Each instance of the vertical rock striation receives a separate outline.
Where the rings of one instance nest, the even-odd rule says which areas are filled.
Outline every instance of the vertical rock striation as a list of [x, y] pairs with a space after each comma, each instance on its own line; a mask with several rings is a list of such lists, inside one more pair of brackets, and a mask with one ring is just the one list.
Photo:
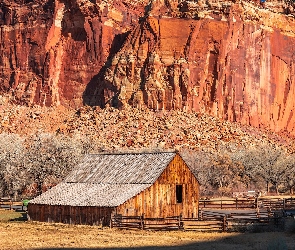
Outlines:
[[293, 113], [295, 107], [294, 94], [295, 81], [294, 77], [295, 25], [293, 18], [256, 7], [248, 3], [232, 4], [230, 8], [208, 12], [198, 12], [198, 16], [203, 15], [199, 19], [190, 12], [191, 18], [185, 18], [150, 15], [131, 32], [121, 50], [114, 56], [105, 73], [104, 77], [97, 87], [96, 92], [104, 96], [104, 104], [109, 103], [114, 106], [120, 106], [131, 105], [137, 107], [146, 106], [154, 110], [173, 109], [191, 110], [201, 112], [205, 112], [223, 119], [265, 128], [275, 131], [283, 131], [294, 132], [295, 120]]
[[171, 1], [156, 0], [149, 2], [145, 0], [140, 1], [64, 0], [3, 0], [0, 5], [0, 93], [10, 96], [11, 100], [19, 104], [52, 106], [57, 105], [70, 106], [75, 108], [83, 105], [123, 107], [127, 105], [140, 108], [145, 107], [156, 110], [167, 110], [178, 109], [190, 111], [205, 112], [223, 119], [279, 131], [294, 132], [294, 77], [295, 25], [293, 17], [281, 13], [286, 10], [291, 11], [280, 1], [268, 1], [266, 10], [245, 1]]
[[0, 42], [0, 84], [2, 93], [8, 93], [16, 103], [31, 105], [35, 104], [48, 106], [61, 104], [66, 106], [79, 107], [83, 105], [83, 93], [87, 85], [96, 78], [108, 57], [117, 51], [120, 47], [129, 30], [138, 22], [139, 17], [144, 14], [145, 2], [136, 1], [131, 3], [117, 0], [110, 1], [66, 0], [52, 0], [12, 1], [4, 0], [0, 5], [0, 27], [1, 31]]

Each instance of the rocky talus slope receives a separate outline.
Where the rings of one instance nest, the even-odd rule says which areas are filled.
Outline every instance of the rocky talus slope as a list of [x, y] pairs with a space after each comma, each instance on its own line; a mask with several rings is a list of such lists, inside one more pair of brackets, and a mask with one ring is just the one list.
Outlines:
[[288, 133], [284, 134], [279, 134], [260, 129], [220, 120], [205, 113], [189, 112], [179, 110], [163, 111], [152, 111], [146, 108], [139, 109], [130, 107], [121, 110], [110, 107], [103, 109], [99, 108], [83, 107], [77, 110], [71, 109], [67, 109], [61, 106], [59, 108], [37, 107], [27, 107], [8, 104], [1, 105], [0, 118], [1, 122], [0, 127], [0, 133], [12, 133], [19, 134], [25, 138], [31, 135], [40, 133], [61, 134], [76, 137], [80, 135], [96, 145], [94, 147], [97, 151], [156, 149], [160, 150], [175, 149], [181, 150], [185, 149], [200, 150], [204, 150], [210, 152], [221, 152], [223, 148], [232, 146], [236, 148], [254, 148], [259, 145], [266, 144], [282, 147], [291, 153], [295, 152], [295, 147], [294, 138], [290, 137]]

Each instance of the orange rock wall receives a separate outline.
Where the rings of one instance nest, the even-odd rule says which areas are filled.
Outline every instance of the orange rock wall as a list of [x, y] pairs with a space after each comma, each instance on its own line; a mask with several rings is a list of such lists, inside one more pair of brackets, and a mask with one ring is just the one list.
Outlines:
[[292, 18], [256, 7], [248, 3], [234, 4], [224, 12], [213, 11], [177, 13], [177, 5], [175, 1], [155, 1], [151, 7], [144, 2], [117, 1], [71, 0], [5, 1], [0, 4], [0, 89], [3, 95], [8, 94], [15, 103], [30, 105], [62, 105], [77, 108], [84, 104], [103, 106], [110, 105], [118, 107], [129, 105], [137, 107], [146, 106], [154, 110], [169, 109], [178, 109], [205, 112], [224, 119], [278, 131], [294, 132], [294, 68], [295, 24]]
[[97, 1], [73, 0], [60, 0], [8, 1], [4, 0], [0, 5], [0, 89], [3, 94], [9, 94], [15, 103], [30, 105], [36, 104], [49, 106], [62, 105], [76, 107], [80, 107], [84, 104], [83, 95], [88, 85], [98, 76], [109, 55], [118, 51], [128, 31], [138, 22], [138, 18], [144, 14], [145, 2], [130, 4], [123, 1], [108, 1], [108, 4]]
[[[98, 88], [98, 92], [107, 90], [107, 100], [115, 106], [133, 105], [138, 107], [145, 105], [152, 109], [158, 110], [165, 109], [179, 109], [205, 112], [224, 119], [278, 131], [294, 132], [295, 118], [293, 114], [294, 106], [294, 52], [295, 40], [289, 19], [285, 18], [286, 28], [282, 26], [284, 20], [277, 18], [272, 25], [256, 22], [245, 22], [240, 16], [240, 9], [236, 8], [224, 21], [219, 18], [206, 18], [198, 20], [173, 18], [150, 18], [129, 36], [124, 46], [113, 59], [113, 63], [106, 73], [104, 83]], [[131, 54], [134, 61], [129, 61]], [[114, 86], [112, 90], [107, 85]]]

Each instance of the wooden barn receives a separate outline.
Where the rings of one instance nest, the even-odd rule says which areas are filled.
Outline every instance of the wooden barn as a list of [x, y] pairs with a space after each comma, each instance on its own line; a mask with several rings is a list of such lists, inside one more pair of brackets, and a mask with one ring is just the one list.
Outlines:
[[178, 153], [172, 152], [160, 152], [158, 153], [141, 153], [105, 154], [87, 155], [81, 163], [68, 175], [64, 181], [29, 202], [28, 215], [30, 220], [37, 221], [70, 223], [71, 224], [87, 224], [91, 225], [104, 224], [109, 224], [112, 213], [124, 216], [141, 216], [143, 213], [145, 217], [156, 218], [182, 215], [183, 217], [192, 218], [198, 217], [199, 183], [187, 165]]

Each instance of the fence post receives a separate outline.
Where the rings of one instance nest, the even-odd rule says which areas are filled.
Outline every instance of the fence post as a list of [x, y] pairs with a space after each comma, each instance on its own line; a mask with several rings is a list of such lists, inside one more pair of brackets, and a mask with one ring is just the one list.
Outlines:
[[178, 228], [179, 230], [182, 229], [182, 224], [181, 226], [182, 218], [182, 214], [180, 214], [178, 220]]
[[283, 210], [287, 209], [286, 208], [286, 200], [287, 199], [283, 198]]
[[222, 231], [225, 232], [226, 230], [226, 223], [227, 223], [226, 219], [226, 215], [224, 215], [223, 218]]
[[222, 197], [221, 199], [221, 210], [222, 208]]
[[144, 230], [144, 214], [142, 214], [140, 223], [141, 229], [142, 230]]
[[271, 208], [267, 208], [268, 216], [269, 221], [271, 217]]
[[101, 222], [101, 229], [103, 229], [105, 220], [105, 217], [102, 217]]
[[238, 198], [236, 197], [235, 201], [236, 205], [236, 209], [238, 209]]
[[255, 198], [255, 202], [256, 204], [255, 205], [257, 210], [259, 211], [259, 198], [257, 197]]
[[110, 223], [110, 228], [113, 228], [113, 216], [115, 215], [111, 214]]

